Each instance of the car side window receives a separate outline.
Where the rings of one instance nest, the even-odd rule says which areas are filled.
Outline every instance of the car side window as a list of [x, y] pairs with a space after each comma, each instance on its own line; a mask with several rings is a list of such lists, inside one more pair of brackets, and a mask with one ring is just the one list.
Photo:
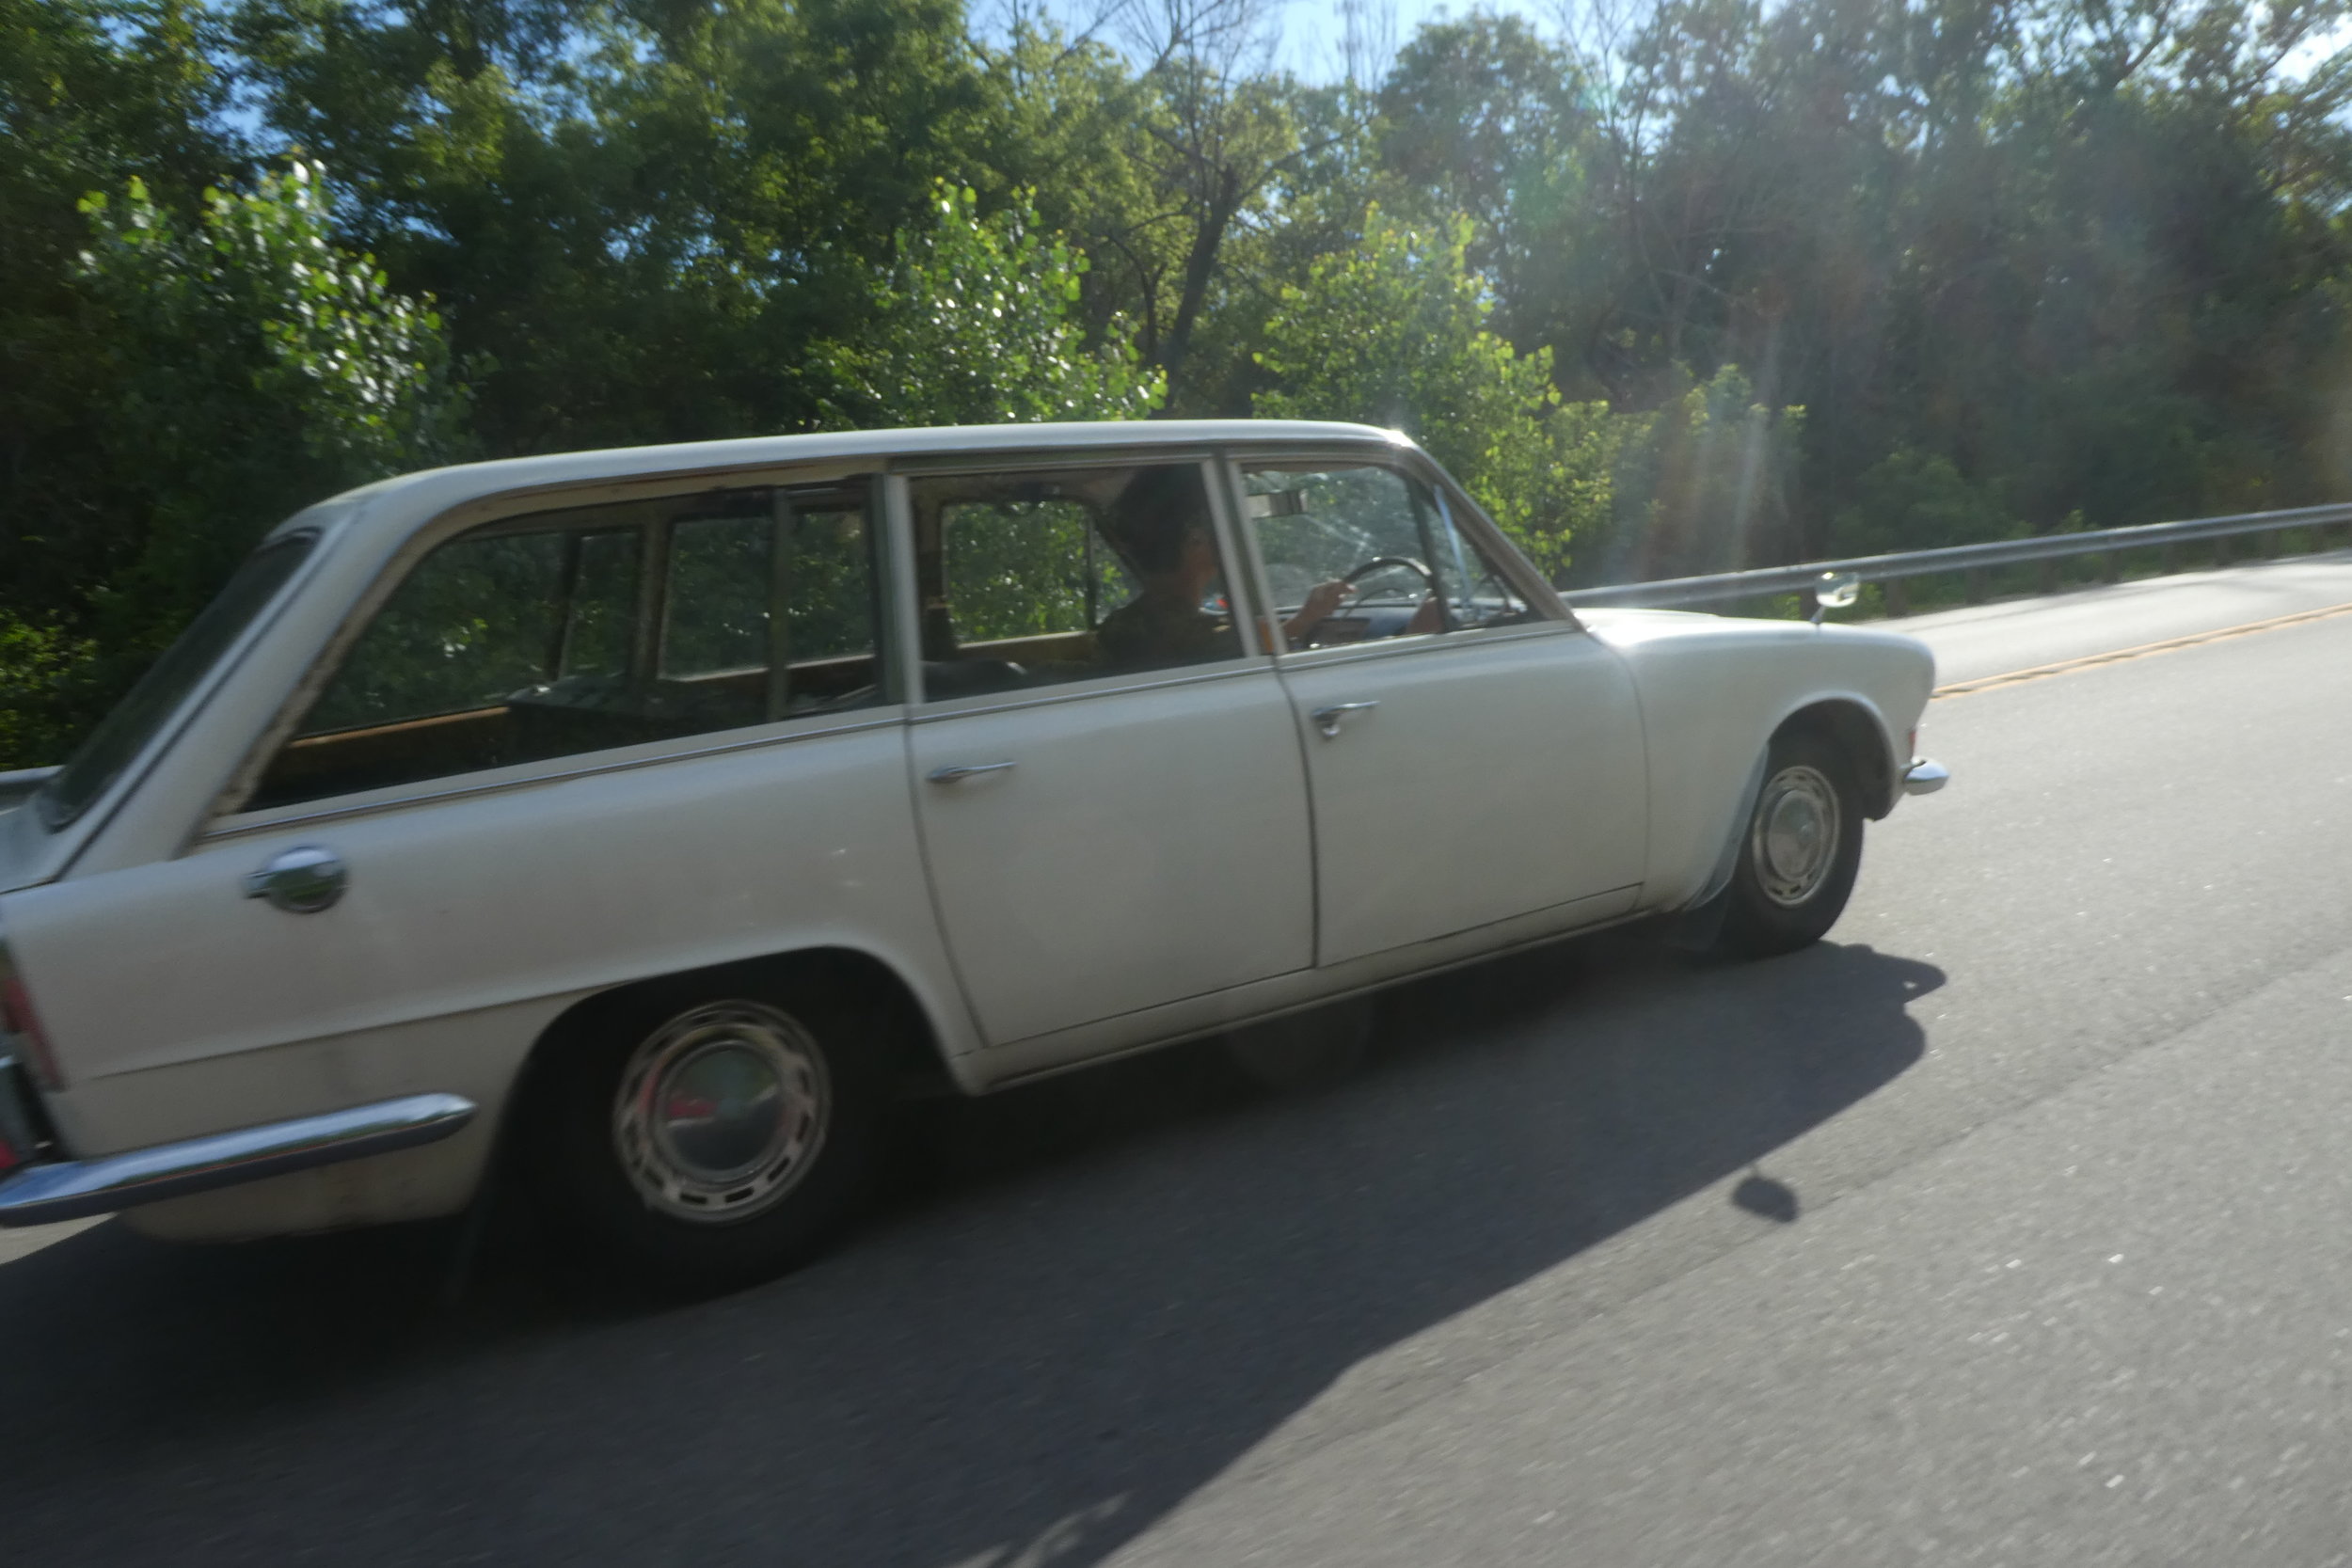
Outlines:
[[292, 803], [518, 764], [874, 705], [883, 700], [866, 486], [858, 483], [811, 489], [747, 488], [677, 499], [582, 508], [500, 523], [441, 544], [409, 572], [362, 632], [263, 775], [246, 809]]
[[910, 483], [921, 596], [924, 690], [933, 700], [1052, 685], [1112, 674], [1148, 672], [1240, 657], [1242, 646], [1227, 599], [1225, 566], [1211, 518], [1204, 470], [1195, 463], [927, 476]]
[[1274, 609], [1288, 645], [1299, 649], [1516, 624], [1537, 616], [1489, 555], [1460, 529], [1441, 499], [1415, 479], [1378, 465], [1284, 464], [1246, 468], [1247, 509], [1265, 568]]

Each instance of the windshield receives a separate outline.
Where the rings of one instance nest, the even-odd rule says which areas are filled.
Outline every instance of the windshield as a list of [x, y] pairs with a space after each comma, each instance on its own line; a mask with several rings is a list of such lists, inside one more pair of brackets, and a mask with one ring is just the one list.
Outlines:
[[220, 593], [161, 656], [34, 799], [41, 821], [54, 832], [77, 819], [143, 749], [216, 660], [274, 597], [310, 550], [317, 536], [307, 531], [269, 542], [246, 560]]

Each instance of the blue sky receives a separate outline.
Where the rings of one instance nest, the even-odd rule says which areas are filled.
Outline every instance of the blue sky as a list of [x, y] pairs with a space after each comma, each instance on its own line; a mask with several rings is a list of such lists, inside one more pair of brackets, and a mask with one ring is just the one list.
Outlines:
[[[1289, 0], [1271, 12], [1278, 34], [1277, 62], [1310, 80], [1326, 81], [1337, 78], [1344, 68], [1342, 43], [1347, 26], [1341, 0]], [[1422, 23], [1448, 14], [1458, 16], [1478, 8], [1522, 15], [1543, 27], [1549, 10], [1549, 0], [1363, 0], [1364, 10], [1374, 21], [1374, 30], [1388, 30], [1391, 48], [1406, 41]], [[1103, 0], [1045, 0], [1045, 8], [1073, 26], [1098, 8]], [[976, 21], [984, 17], [989, 9], [988, 0], [972, 0]], [[1105, 30], [1115, 38], [1116, 28]]]

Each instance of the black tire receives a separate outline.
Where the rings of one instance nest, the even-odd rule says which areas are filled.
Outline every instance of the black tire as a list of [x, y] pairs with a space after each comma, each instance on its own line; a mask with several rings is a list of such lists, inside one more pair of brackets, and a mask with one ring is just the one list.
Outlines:
[[[1866, 817], [1851, 760], [1836, 743], [1815, 732], [1798, 729], [1774, 737], [1768, 753], [1764, 781], [1740, 841], [1732, 881], [1723, 895], [1726, 905], [1717, 945], [1725, 952], [1748, 958], [1789, 953], [1819, 941], [1839, 919], [1858, 873]], [[1834, 804], [1835, 823], [1820, 822]]]
[[[595, 1007], [548, 1042], [518, 1108], [514, 1148], [518, 1174], [551, 1224], [603, 1272], [653, 1294], [701, 1294], [753, 1283], [801, 1266], [840, 1235], [871, 1199], [882, 1164], [887, 1013], [821, 982], [768, 976], [692, 981], [647, 988]], [[679, 1112], [699, 1102], [712, 1108], [703, 1118]]]

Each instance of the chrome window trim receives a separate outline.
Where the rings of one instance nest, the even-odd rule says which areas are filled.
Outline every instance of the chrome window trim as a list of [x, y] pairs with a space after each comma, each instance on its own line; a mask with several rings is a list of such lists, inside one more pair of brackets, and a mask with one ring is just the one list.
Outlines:
[[[546, 784], [785, 745], [803, 740], [897, 727], [908, 721], [901, 704], [878, 707], [876, 717], [857, 721], [787, 730], [782, 733], [763, 733], [723, 743], [679, 749], [602, 762], [391, 796], [377, 796], [309, 811], [280, 807], [285, 814], [255, 813], [219, 818], [196, 837], [197, 846], [261, 834], [278, 830], [505, 792]], [[798, 726], [821, 723], [821, 715], [785, 721]], [[550, 760], [567, 762], [598, 753], [587, 752]]]
[[1381, 639], [1296, 651], [1283, 656], [1283, 668], [1295, 671], [1488, 645], [1502, 642], [1582, 635], [1581, 628], [1548, 622], [1534, 625], [1478, 628]]
[[1264, 655], [1256, 655], [1203, 666], [1177, 667], [1143, 680], [1113, 676], [1001, 693], [984, 693], [917, 705], [909, 715], [908, 723], [918, 725], [951, 719], [1187, 686], [1271, 674], [1276, 667]]

